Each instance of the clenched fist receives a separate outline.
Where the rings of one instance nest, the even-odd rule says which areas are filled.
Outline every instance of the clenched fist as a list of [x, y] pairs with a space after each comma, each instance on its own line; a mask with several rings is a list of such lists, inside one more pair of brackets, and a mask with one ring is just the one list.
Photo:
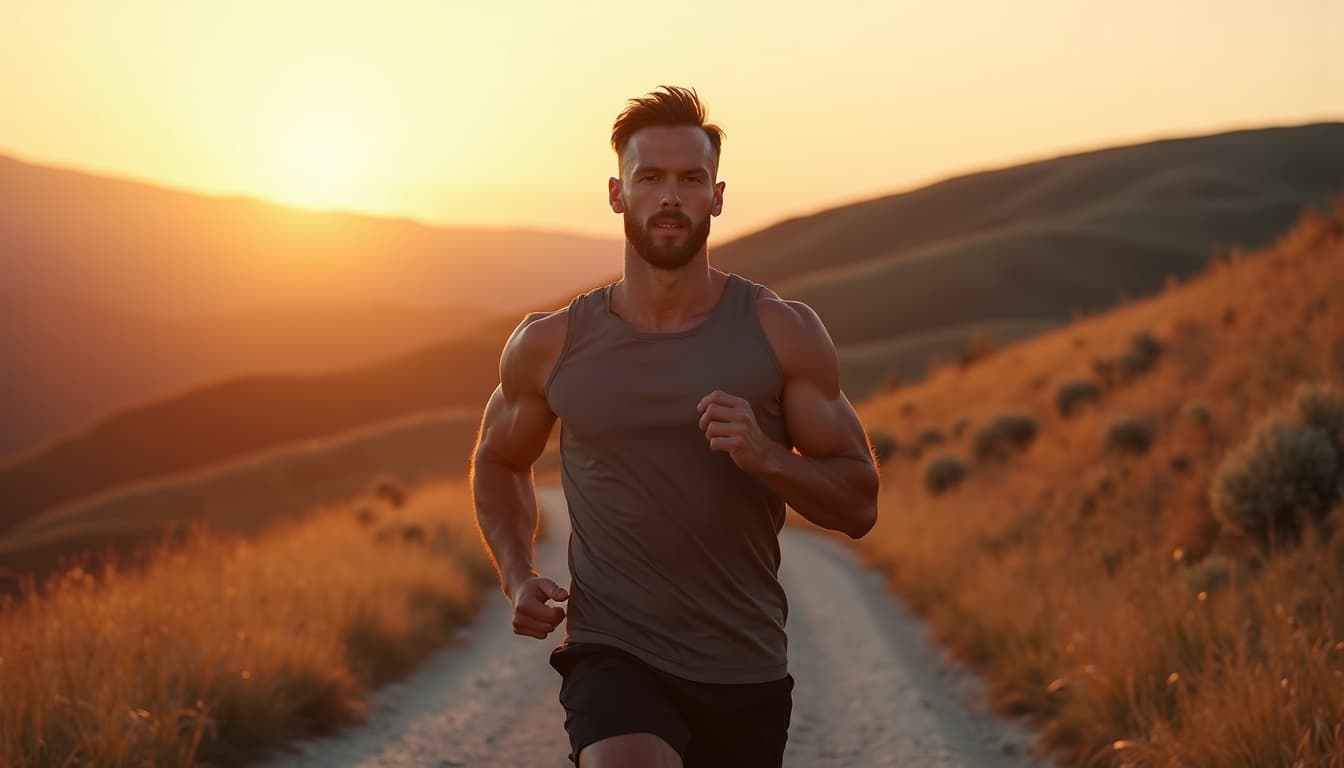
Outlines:
[[550, 579], [544, 577], [536, 576], [525, 581], [514, 591], [512, 628], [515, 634], [544, 639], [557, 627], [566, 615], [563, 608], [549, 605], [546, 601], [564, 602], [568, 600], [568, 592]]
[[715, 389], [697, 404], [697, 410], [700, 414], [699, 427], [704, 433], [711, 450], [726, 452], [740, 469], [754, 473], [764, 472], [769, 466], [779, 446], [760, 429], [749, 401]]

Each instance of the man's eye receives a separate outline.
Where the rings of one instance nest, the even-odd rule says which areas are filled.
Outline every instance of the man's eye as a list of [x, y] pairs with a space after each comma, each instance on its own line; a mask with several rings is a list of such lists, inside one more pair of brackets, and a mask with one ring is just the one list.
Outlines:
[[657, 175], [647, 174], [640, 177], [639, 181], [657, 181]]

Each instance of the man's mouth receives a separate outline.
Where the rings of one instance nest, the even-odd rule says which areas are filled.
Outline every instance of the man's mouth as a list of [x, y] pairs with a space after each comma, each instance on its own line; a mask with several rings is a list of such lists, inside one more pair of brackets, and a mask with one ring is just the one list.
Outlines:
[[685, 228], [685, 224], [680, 221], [673, 221], [664, 220], [660, 221], [654, 221], [651, 226], [655, 229], [667, 231], [675, 231]]

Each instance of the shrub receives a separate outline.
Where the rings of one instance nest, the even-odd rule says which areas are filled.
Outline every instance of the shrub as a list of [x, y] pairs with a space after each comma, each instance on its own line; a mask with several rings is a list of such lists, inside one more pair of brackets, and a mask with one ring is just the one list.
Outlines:
[[1100, 387], [1093, 381], [1086, 379], [1074, 379], [1060, 385], [1056, 391], [1055, 402], [1059, 414], [1067, 418], [1077, 411], [1085, 403], [1099, 401], [1101, 394]]
[[1340, 494], [1339, 454], [1333, 441], [1321, 430], [1289, 423], [1274, 415], [1261, 421], [1247, 441], [1227, 453], [1216, 469], [1210, 488], [1210, 500], [1214, 513], [1221, 521], [1267, 545], [1276, 542], [1290, 543], [1296, 540], [1303, 519], [1321, 521]]
[[1155, 429], [1151, 421], [1136, 417], [1120, 417], [1111, 422], [1106, 433], [1105, 444], [1108, 449], [1119, 453], [1140, 454], [1146, 453], [1151, 446], [1155, 436]]
[[1344, 453], [1344, 393], [1339, 388], [1323, 383], [1310, 383], [1299, 386], [1294, 395], [1294, 409], [1298, 418], [1303, 426], [1319, 430], [1330, 439], [1338, 452]]
[[934, 446], [944, 444], [945, 438], [942, 432], [934, 428], [927, 428], [920, 432], [917, 439], [918, 444], [922, 446]]
[[1220, 554], [1215, 554], [1204, 558], [1185, 571], [1185, 583], [1191, 594], [1205, 593], [1214, 594], [1231, 584], [1236, 568], [1235, 563], [1229, 558]]
[[964, 479], [967, 473], [967, 466], [962, 459], [955, 455], [947, 454], [935, 458], [926, 465], [924, 472], [924, 482], [929, 494], [938, 495], [959, 485]]
[[989, 423], [977, 430], [973, 438], [974, 450], [978, 459], [1006, 457], [1011, 451], [1023, 449], [1032, 442], [1037, 432], [1037, 422], [1032, 416], [1019, 413], [1003, 413], [998, 415]]
[[375, 485], [371, 494], [376, 498], [381, 499], [386, 501], [395, 508], [399, 508], [405, 503], [407, 496], [405, 492], [397, 482], [391, 478], [382, 478]]
[[1199, 402], [1188, 402], [1182, 408], [1182, 413], [1190, 420], [1202, 427], [1208, 427], [1212, 424], [1213, 416], [1211, 405], [1201, 401]]
[[901, 446], [892, 435], [882, 431], [875, 430], [870, 433], [869, 438], [875, 456], [879, 464], [884, 463], [898, 452]]
[[1163, 346], [1150, 331], [1141, 331], [1131, 337], [1128, 349], [1117, 356], [1096, 359], [1092, 361], [1093, 370], [1104, 383], [1109, 386], [1125, 383], [1150, 370], [1163, 353]]

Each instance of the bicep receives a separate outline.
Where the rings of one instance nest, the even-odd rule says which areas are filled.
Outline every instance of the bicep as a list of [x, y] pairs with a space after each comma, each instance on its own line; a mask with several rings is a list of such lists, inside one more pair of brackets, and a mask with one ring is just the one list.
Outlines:
[[518, 471], [524, 471], [530, 468], [544, 450], [556, 417], [540, 394], [515, 394], [512, 398], [507, 396], [503, 385], [497, 387], [487, 403], [482, 421], [477, 451], [478, 457], [506, 465]]
[[555, 353], [553, 339], [548, 339], [542, 327], [528, 328], [532, 323], [530, 318], [522, 323], [506, 344], [500, 362], [500, 385], [496, 387], [485, 408], [476, 452], [478, 456], [508, 466], [517, 471], [526, 471], [543, 452], [556, 418], [543, 394], [540, 371], [545, 370]]

